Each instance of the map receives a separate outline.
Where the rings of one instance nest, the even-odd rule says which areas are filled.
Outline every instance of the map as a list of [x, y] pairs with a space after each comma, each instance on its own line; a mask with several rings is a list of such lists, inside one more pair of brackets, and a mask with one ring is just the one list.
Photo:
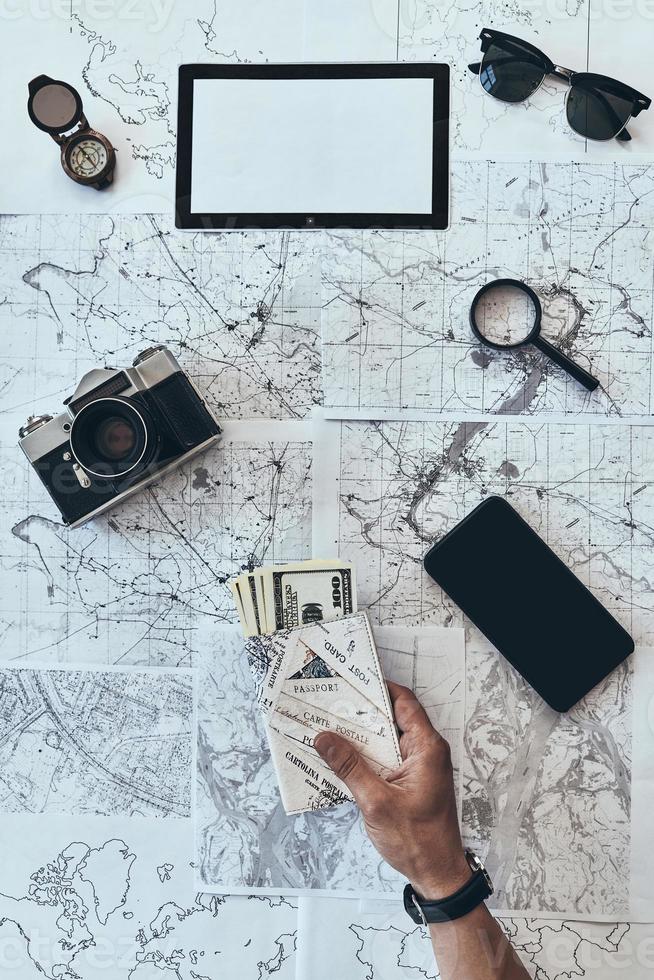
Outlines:
[[584, 916], [601, 915], [629, 918], [630, 888], [631, 820], [632, 663], [623, 664], [568, 713], [561, 715], [549, 708], [492, 648], [484, 653], [467, 653], [467, 672], [463, 823], [467, 844], [484, 859], [496, 888], [488, 904], [494, 909], [572, 913]]
[[303, 418], [320, 400], [320, 256], [317, 237], [285, 232], [179, 236], [169, 218], [144, 215], [97, 215], [64, 221], [45, 215], [0, 218], [0, 262], [3, 272], [1, 316], [8, 336], [13, 335], [12, 324], [21, 324], [12, 342], [3, 346], [2, 369], [3, 408], [12, 410], [5, 424], [13, 446], [18, 425], [33, 411], [60, 412], [63, 399], [73, 392], [85, 371], [106, 365], [129, 366], [137, 353], [158, 343], [168, 346], [188, 371], [218, 418]]
[[458, 2], [443, 8], [426, 0], [399, 0], [398, 55], [402, 60], [447, 62], [451, 68], [451, 117], [453, 152], [458, 156], [486, 159], [499, 155], [533, 152], [535, 148], [539, 155], [556, 154], [567, 160], [585, 158], [614, 159], [653, 150], [652, 127], [642, 124], [642, 117], [628, 125], [633, 140], [627, 153], [613, 141], [591, 142], [574, 133], [567, 123], [564, 105], [567, 92], [565, 84], [548, 77], [526, 103], [506, 104], [488, 96], [481, 87], [479, 76], [468, 71], [468, 64], [481, 60], [480, 30], [490, 27], [522, 38], [538, 47], [557, 64], [578, 72], [591, 71], [623, 79], [641, 91], [647, 91], [643, 36], [647, 33], [649, 19], [644, 10], [633, 7], [620, 23], [620, 31], [629, 45], [629, 54], [617, 60], [613, 57], [616, 17], [597, 0], [579, 0], [529, 5], [513, 2], [500, 6]]
[[[299, 916], [298, 977], [310, 976], [315, 980], [327, 980], [332, 976], [346, 977], [350, 980], [406, 980], [408, 976], [431, 980], [438, 980], [439, 976], [428, 935], [422, 927], [413, 925], [400, 903], [366, 903], [364, 907], [353, 901], [342, 900], [337, 903], [325, 898], [301, 897]], [[535, 918], [500, 918], [501, 924], [533, 980], [570, 980], [574, 978], [593, 980], [616, 980], [628, 974], [631, 980], [648, 980], [654, 963], [651, 951], [654, 928], [650, 925], [638, 925], [547, 920]], [[312, 941], [302, 942], [302, 936], [310, 936]], [[320, 928], [328, 920], [331, 929]]]
[[[647, 244], [654, 214], [654, 164], [459, 162], [452, 174], [452, 227], [443, 233], [373, 231], [327, 233], [323, 257], [323, 374], [327, 414], [341, 418], [428, 418], [443, 414], [459, 418], [485, 413], [575, 417], [579, 416], [651, 418], [654, 413], [651, 312], [653, 303], [651, 253]], [[538, 294], [543, 308], [542, 335], [600, 380], [600, 388], [591, 394], [533, 347], [502, 352], [482, 346], [470, 331], [469, 311], [478, 288], [497, 277], [525, 280]]]
[[0, 579], [4, 585], [0, 618], [4, 658], [103, 663], [188, 664], [198, 617], [205, 616], [222, 623], [236, 620], [236, 613], [227, 581], [248, 566], [310, 558], [311, 520], [310, 444], [291, 422], [288, 436], [280, 439], [278, 427], [267, 439], [263, 423], [241, 441], [239, 423], [233, 441], [226, 433], [222, 445], [168, 476], [160, 484], [131, 498], [107, 515], [74, 532], [63, 526], [53, 503], [18, 449], [10, 450], [16, 491], [3, 504], [4, 521], [0, 535]]
[[[588, 584], [641, 645], [648, 642], [652, 632], [650, 543], [653, 493], [651, 465], [654, 432], [650, 427], [613, 424], [549, 423], [516, 420], [484, 423], [345, 423], [326, 425], [316, 444], [316, 485], [321, 488], [314, 524], [315, 547], [355, 562], [360, 601], [378, 623], [464, 625], [460, 611], [422, 571], [422, 558], [432, 543], [489, 494], [505, 496], [580, 578]], [[631, 886], [624, 872], [630, 850], [632, 691], [629, 666], [615, 672], [573, 711], [561, 716], [544, 708], [511, 669], [489, 652], [478, 632], [469, 625], [463, 806], [464, 826], [472, 844], [488, 856], [490, 869], [498, 878], [497, 908], [515, 911], [548, 912], [568, 917], [583, 915], [628, 916]]]
[[0, 671], [0, 812], [50, 814], [191, 818], [191, 782], [193, 763], [194, 682], [189, 671], [144, 671], [124, 669], [52, 669], [3, 667]]
[[654, 518], [654, 428], [644, 425], [565, 423], [515, 419], [483, 422], [357, 422], [325, 423], [316, 434], [314, 479], [318, 490], [314, 520], [314, 550], [355, 562], [360, 606], [367, 609], [374, 623], [402, 625], [462, 625], [462, 614], [423, 571], [422, 561], [430, 545], [490, 494], [504, 495], [559, 556], [623, 624], [638, 644], [649, 644], [654, 633], [653, 571], [650, 556]]
[[[236, 618], [227, 580], [249, 566], [310, 557], [311, 515], [310, 430], [298, 422], [320, 397], [319, 283], [313, 246], [287, 234], [174, 238], [168, 220], [101, 216], [65, 222], [45, 217], [0, 217], [0, 263], [3, 273], [1, 314], [7, 340], [0, 357], [0, 443], [5, 475], [0, 542], [0, 631], [3, 659], [32, 657], [40, 661], [167, 664], [187, 663], [196, 615], [203, 614], [224, 622]], [[16, 444], [18, 429], [30, 414], [57, 413], [86, 371], [108, 364], [129, 365], [136, 353], [159, 342], [169, 345], [214, 410], [225, 432], [222, 444], [82, 529], [70, 531]], [[232, 430], [224, 420], [259, 417], [267, 421]], [[270, 417], [290, 420], [269, 424]]]
[[[16, 176], [0, 189], [0, 211], [7, 213], [60, 211], [97, 212], [96, 194], [64, 178], [55, 147], [47, 158], [45, 136], [28, 123], [24, 108], [28, 80], [44, 72], [40, 52], [51, 49], [50, 71], [78, 87], [91, 125], [108, 136], [117, 149], [116, 179], [102, 206], [133, 213], [170, 213], [174, 190], [177, 117], [177, 66], [182, 63], [243, 63], [333, 61], [440, 61], [450, 65], [452, 148], [457, 157], [489, 158], [499, 154], [558, 154], [565, 159], [624, 159], [653, 149], [652, 128], [642, 116], [629, 125], [632, 143], [591, 143], [573, 133], [565, 118], [566, 85], [548, 78], [526, 103], [511, 106], [488, 97], [467, 65], [480, 59], [479, 31], [485, 26], [506, 30], [538, 45], [557, 63], [579, 71], [607, 73], [647, 93], [649, 80], [647, 38], [651, 24], [646, 7], [633, 6], [627, 18], [618, 8], [606, 10], [598, 0], [559, 2], [546, 7], [513, 3], [500, 8], [458, 3], [442, 9], [427, 0], [334, 0], [329, 6], [316, 0], [243, 0], [237, 5], [211, 0], [198, 0], [190, 8], [165, 0], [116, 0], [101, 6], [81, 0], [39, 9], [30, 4], [16, 5], [5, 19], [7, 42], [23, 70], [17, 75], [7, 63], [1, 70], [8, 106], [14, 107], [8, 126], [22, 138], [5, 142], [0, 157], [4, 170]], [[613, 42], [616, 22], [620, 29], [620, 51]]]
[[[346, 804], [330, 811], [287, 816], [284, 812], [241, 636], [235, 627], [215, 628], [205, 634], [192, 664], [198, 669], [198, 733], [196, 805], [197, 823], [196, 840], [197, 884], [204, 891], [265, 891], [292, 893], [304, 887], [340, 894], [373, 894], [394, 891], [401, 885], [397, 873], [381, 861], [368, 840], [355, 805]], [[461, 630], [402, 631], [402, 638], [385, 630], [375, 635], [385, 677], [416, 685], [436, 727], [442, 728], [453, 745], [453, 759], [461, 760], [463, 713], [464, 645]]]
[[459, 793], [463, 764], [462, 701], [462, 686], [465, 690], [465, 679], [462, 675], [461, 660], [465, 658], [465, 641], [463, 633], [450, 631], [445, 635], [443, 629], [407, 629], [403, 627], [375, 626], [374, 633], [378, 645], [382, 649], [386, 674], [396, 682], [410, 688], [417, 696], [440, 733], [449, 742], [452, 762], [455, 775], [455, 788]]
[[297, 911], [291, 900], [280, 898], [227, 898], [197, 894], [193, 886], [192, 839], [185, 821], [154, 822], [136, 819], [76, 818], [73, 829], [68, 818], [50, 817], [46, 828], [25, 815], [0, 818], [0, 855], [3, 871], [0, 887], [0, 946], [4, 971], [23, 980], [94, 980], [106, 975], [115, 980], [151, 980], [156, 976], [174, 976], [176, 980], [222, 980], [237, 976], [250, 980], [295, 980]]
[[[466, 64], [477, 59], [484, 23], [522, 35], [570, 68], [611, 73], [650, 94], [651, 22], [642, 4], [625, 13], [594, 0], [532, 6], [436, 5], [429, 0], [198, 0], [189, 7], [166, 0], [73, 1], [62, 4], [10, 4], [2, 23], [11, 56], [0, 66], [11, 137], [2, 141], [0, 211], [25, 216], [0, 218], [2, 529], [0, 533], [0, 658], [13, 664], [0, 673], [0, 950], [6, 971], [27, 980], [150, 980], [163, 974], [182, 980], [291, 980], [295, 975], [370, 980], [436, 976], [427, 938], [402, 915], [343, 902], [306, 902], [301, 923], [289, 898], [199, 895], [183, 775], [188, 761], [188, 675], [108, 672], [104, 664], [198, 665], [207, 680], [203, 702], [252, 748], [247, 758], [206, 721], [201, 729], [198, 799], [203, 823], [203, 872], [298, 882], [297, 850], [272, 803], [275, 791], [234, 645], [228, 579], [253, 564], [310, 557], [312, 484], [324, 505], [315, 516], [316, 539], [350, 554], [359, 567], [360, 605], [402, 632], [388, 639], [388, 663], [433, 705], [455, 748], [461, 745], [464, 683], [456, 662], [430, 660], [435, 674], [415, 668], [421, 639], [407, 627], [464, 625], [457, 610], [420, 573], [427, 544], [489, 492], [504, 493], [642, 643], [652, 638], [651, 442], [638, 421], [652, 419], [651, 164], [639, 164], [638, 152], [654, 150], [650, 112], [630, 124], [632, 143], [586, 144], [565, 122], [565, 87], [549, 78], [525, 105], [508, 106], [486, 96]], [[447, 61], [451, 67], [453, 228], [444, 235], [177, 235], [172, 230], [177, 65], [186, 61], [236, 62], [349, 60]], [[629, 735], [636, 678], [623, 669], [577, 714], [555, 724], [470, 632], [465, 761], [459, 749], [467, 832], [492, 862], [504, 901], [580, 911], [603, 906], [617, 921], [599, 924], [514, 917], [501, 920], [536, 980], [651, 976], [652, 928], [618, 923], [626, 904], [624, 873], [637, 782]], [[151, 343], [168, 343], [222, 419], [257, 418], [257, 427], [226, 435], [222, 446], [86, 528], [69, 533], [15, 444], [27, 414], [58, 410], [84, 372], [105, 363], [125, 363]], [[543, 334], [597, 374], [602, 386], [590, 399], [535, 353], [495, 355], [471, 346], [466, 324], [469, 302], [479, 284], [500, 274], [531, 281], [544, 303]], [[56, 148], [25, 114], [27, 80], [45, 70], [79, 88], [90, 121], [117, 146], [116, 182], [102, 196], [63, 177]], [[319, 856], [316, 827], [295, 827], [312, 884], [348, 880], [342, 862], [365, 846], [352, 813], [347, 813]], [[331, 472], [310, 475], [311, 435], [301, 422], [322, 399], [322, 374], [331, 415], [426, 419], [429, 424], [340, 425]], [[561, 841], [591, 854], [589, 878], [561, 864]], [[527, 152], [537, 161], [551, 154], [583, 164], [487, 163], [499, 154]], [[241, 854], [223, 846], [235, 813], [246, 848]], [[529, 416], [527, 423], [478, 421], [481, 413]], [[534, 848], [547, 854], [548, 875], [537, 877]], [[541, 829], [510, 812], [530, 805]], [[98, 670], [62, 669], [65, 662], [95, 664]], [[152, 725], [142, 746], [143, 711]], [[116, 716], [128, 726], [116, 742]]]

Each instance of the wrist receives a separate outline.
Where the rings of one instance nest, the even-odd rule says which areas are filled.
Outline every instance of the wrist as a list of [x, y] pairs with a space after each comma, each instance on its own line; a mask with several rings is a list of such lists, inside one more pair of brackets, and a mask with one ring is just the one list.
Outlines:
[[415, 891], [426, 901], [439, 901], [449, 897], [461, 888], [471, 879], [473, 872], [466, 858], [463, 849], [460, 854], [436, 867], [425, 868], [411, 879], [411, 883]]

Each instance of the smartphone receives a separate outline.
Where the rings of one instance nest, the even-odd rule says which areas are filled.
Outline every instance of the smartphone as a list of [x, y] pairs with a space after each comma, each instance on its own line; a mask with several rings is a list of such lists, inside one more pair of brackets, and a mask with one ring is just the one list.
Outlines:
[[626, 631], [510, 505], [504, 498], [493, 496], [488, 498], [431, 548], [424, 560], [424, 568], [498, 650], [555, 711], [567, 711], [634, 651], [634, 642]]

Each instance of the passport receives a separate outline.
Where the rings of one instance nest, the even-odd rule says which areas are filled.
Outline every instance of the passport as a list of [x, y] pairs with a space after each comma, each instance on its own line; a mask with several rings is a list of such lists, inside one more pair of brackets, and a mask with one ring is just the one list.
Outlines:
[[272, 758], [277, 774], [283, 806], [288, 815], [322, 809], [352, 800], [346, 787], [320, 758], [313, 745], [316, 734], [325, 731], [335, 732], [352, 743], [376, 772], [385, 775], [398, 768], [402, 761], [391, 704], [367, 614], [357, 613], [338, 620], [320, 622], [270, 635], [251, 638], [246, 645], [249, 666], [255, 678], [258, 704], [262, 712]]

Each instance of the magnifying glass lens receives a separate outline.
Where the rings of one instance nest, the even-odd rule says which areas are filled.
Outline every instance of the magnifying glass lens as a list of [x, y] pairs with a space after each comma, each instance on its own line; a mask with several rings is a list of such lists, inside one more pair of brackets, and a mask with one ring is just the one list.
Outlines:
[[494, 345], [512, 347], [525, 342], [531, 334], [535, 324], [537, 315], [532, 299], [523, 291], [513, 286], [501, 284], [489, 289], [480, 297], [475, 310], [475, 320], [478, 330], [485, 340]]

